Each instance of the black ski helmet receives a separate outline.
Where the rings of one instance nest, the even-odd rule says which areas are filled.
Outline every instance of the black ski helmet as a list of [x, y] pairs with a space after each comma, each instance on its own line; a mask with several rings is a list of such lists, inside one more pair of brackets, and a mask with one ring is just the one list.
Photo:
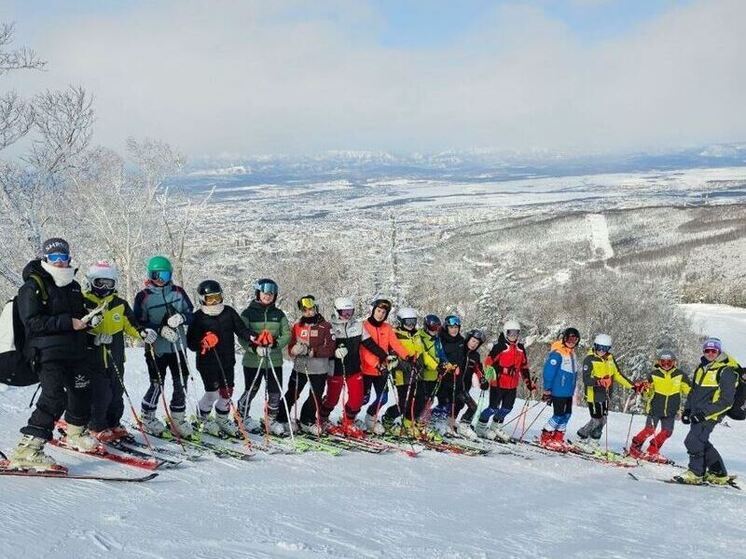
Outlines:
[[467, 332], [465, 336], [465, 343], [468, 343], [471, 338], [474, 338], [478, 340], [481, 346], [486, 340], [486, 336], [482, 330], [476, 329], [472, 329]]
[[313, 295], [306, 295], [302, 297], [297, 301], [297, 308], [301, 311], [308, 309], [315, 309], [318, 313], [318, 306]]
[[427, 330], [431, 332], [435, 332], [439, 331], [442, 326], [441, 319], [437, 315], [431, 314], [427, 314], [424, 319], [424, 324]]
[[573, 336], [577, 338], [577, 342], [580, 343], [580, 333], [576, 328], [572, 327], [568, 327], [563, 331], [562, 336], [562, 342], [565, 343], [569, 337]]
[[201, 282], [198, 286], [197, 291], [199, 300], [201, 304], [205, 304], [205, 297], [209, 295], [223, 295], [222, 287], [220, 285], [217, 281], [208, 279]]
[[379, 307], [385, 310], [384, 322], [388, 317], [392, 307], [392, 304], [390, 300], [383, 298], [376, 298], [371, 305], [371, 314], [375, 309]]
[[275, 299], [276, 299], [279, 290], [278, 285], [274, 280], [267, 278], [263, 278], [256, 281], [254, 285], [255, 293], [255, 299], [259, 299], [260, 292], [269, 293], [273, 294]]

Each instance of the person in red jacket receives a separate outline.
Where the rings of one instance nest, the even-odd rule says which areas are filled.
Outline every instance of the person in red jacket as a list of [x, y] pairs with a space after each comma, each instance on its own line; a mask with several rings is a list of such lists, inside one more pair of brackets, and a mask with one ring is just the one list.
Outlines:
[[369, 402], [372, 389], [375, 388], [376, 396], [367, 409], [365, 417], [365, 427], [368, 432], [380, 435], [385, 434], [385, 428], [377, 419], [378, 413], [386, 403], [388, 395], [387, 382], [390, 369], [394, 369], [398, 364], [398, 358], [414, 360], [416, 355], [410, 353], [398, 340], [392, 326], [386, 322], [392, 306], [391, 302], [386, 299], [379, 298], [373, 301], [371, 315], [364, 321], [360, 352], [361, 370], [363, 374], [364, 388], [364, 404]]
[[[300, 430], [319, 437], [323, 429], [319, 409], [330, 367], [329, 359], [333, 357], [336, 345], [332, 335], [332, 325], [319, 313], [315, 298], [311, 295], [307, 295], [298, 300], [297, 305], [302, 314], [299, 320], [293, 324], [288, 348], [289, 355], [294, 358], [294, 364], [285, 395], [288, 410], [292, 409], [307, 383], [310, 384], [310, 392], [300, 411]], [[287, 432], [297, 427], [291, 424], [284, 407], [280, 407], [277, 420], [285, 425]]]
[[[501, 425], [513, 408], [516, 397], [518, 385], [522, 377], [529, 391], [533, 392], [536, 388], [536, 383], [531, 379], [526, 351], [524, 345], [518, 342], [520, 334], [520, 325], [517, 321], [509, 320], [504, 323], [503, 331], [494, 345], [485, 360], [485, 376], [490, 379], [490, 387], [489, 406], [481, 413], [476, 428], [477, 434], [481, 437], [493, 440], [497, 439], [508, 441], [511, 437], [501, 429]], [[492, 428], [488, 426], [490, 418], [494, 419]]]

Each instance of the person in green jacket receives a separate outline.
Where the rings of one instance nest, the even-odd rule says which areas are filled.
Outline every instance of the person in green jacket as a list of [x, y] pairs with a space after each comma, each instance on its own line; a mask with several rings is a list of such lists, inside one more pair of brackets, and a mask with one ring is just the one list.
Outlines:
[[267, 426], [270, 432], [276, 435], [285, 435], [285, 429], [282, 423], [277, 421], [277, 417], [281, 400], [283, 356], [281, 351], [288, 345], [290, 338], [290, 327], [286, 314], [275, 305], [279, 287], [276, 282], [266, 277], [257, 281], [255, 285], [255, 297], [241, 314], [242, 319], [252, 333], [252, 339], [248, 341], [239, 338], [239, 342], [245, 350], [243, 365], [245, 384], [245, 390], [238, 402], [239, 410], [247, 430], [256, 432], [261, 430], [261, 424], [250, 417], [251, 402], [258, 392], [262, 377], [265, 381], [268, 394], [267, 411]]

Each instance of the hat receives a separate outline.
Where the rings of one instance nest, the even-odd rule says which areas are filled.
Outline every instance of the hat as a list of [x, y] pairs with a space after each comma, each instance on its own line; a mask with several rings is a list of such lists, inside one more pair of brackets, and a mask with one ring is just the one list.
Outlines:
[[711, 337], [707, 339], [704, 343], [702, 348], [703, 350], [714, 349], [720, 353], [722, 350], [722, 343], [720, 339]]
[[61, 238], [50, 238], [45, 241], [42, 246], [42, 252], [44, 256], [55, 253], [60, 253], [68, 255], [70, 254], [70, 250], [68, 242]]

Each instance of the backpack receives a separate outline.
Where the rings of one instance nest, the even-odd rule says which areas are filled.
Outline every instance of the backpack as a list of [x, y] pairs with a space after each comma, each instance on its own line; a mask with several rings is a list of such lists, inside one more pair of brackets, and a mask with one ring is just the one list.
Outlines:
[[[25, 330], [18, 313], [17, 296], [5, 304], [0, 315], [0, 383], [12, 386], [29, 386], [39, 382], [39, 378], [31, 359], [24, 353], [25, 339]], [[46, 305], [48, 297], [42, 279], [32, 273], [31, 277], [35, 280], [39, 287], [42, 303]]]
[[734, 399], [733, 406], [725, 414], [730, 418], [736, 420], [746, 420], [746, 367], [740, 366], [735, 368], [738, 375], [738, 382]]

